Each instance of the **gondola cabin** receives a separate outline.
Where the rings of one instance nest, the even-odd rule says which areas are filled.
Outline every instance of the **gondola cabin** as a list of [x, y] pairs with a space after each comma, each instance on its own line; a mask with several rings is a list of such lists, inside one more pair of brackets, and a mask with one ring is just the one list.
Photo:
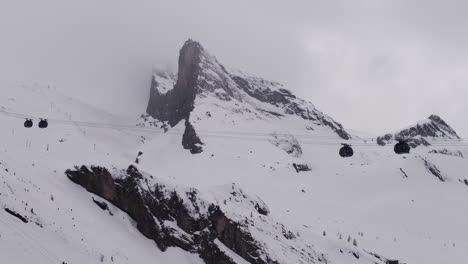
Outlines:
[[344, 158], [352, 157], [354, 154], [354, 152], [350, 145], [346, 144], [341, 144], [344, 146], [340, 149], [339, 154], [340, 156]]
[[41, 119], [41, 121], [39, 123], [39, 128], [43, 129], [48, 127], [48, 121], [45, 119]]
[[27, 128], [31, 128], [33, 125], [33, 121], [30, 119], [26, 119], [26, 121], [24, 123], [24, 127]]
[[405, 141], [399, 141], [394, 147], [394, 151], [395, 153], [400, 155], [401, 154], [409, 154], [410, 152], [410, 148], [409, 144]]

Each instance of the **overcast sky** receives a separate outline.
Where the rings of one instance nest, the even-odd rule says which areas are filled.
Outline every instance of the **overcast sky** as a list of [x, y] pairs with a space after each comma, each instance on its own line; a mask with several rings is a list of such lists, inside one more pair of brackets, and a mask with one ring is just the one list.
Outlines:
[[113, 0], [85, 0], [75, 1], [53, 0], [1, 0], [0, 7], [0, 88], [36, 82], [50, 84], [69, 94], [79, 96], [117, 113], [145, 110], [151, 70], [154, 65], [175, 69], [179, 49], [186, 39], [191, 38], [198, 41], [223, 63], [263, 77], [281, 82], [298, 95], [313, 102], [316, 106], [342, 123], [345, 127], [379, 134], [409, 125], [434, 113], [440, 115], [463, 136], [468, 136], [468, 17], [468, 1], [365, 0], [361, 1], [285, 1], [247, 0], [227, 1], [215, 0], [181, 1], [137, 0], [133, 1]]

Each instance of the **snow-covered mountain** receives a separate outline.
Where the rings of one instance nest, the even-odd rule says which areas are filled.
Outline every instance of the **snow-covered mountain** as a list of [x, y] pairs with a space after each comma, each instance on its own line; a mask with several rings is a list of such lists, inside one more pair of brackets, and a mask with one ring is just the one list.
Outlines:
[[325, 135], [329, 136], [333, 133], [345, 140], [350, 139], [350, 135], [343, 129], [342, 125], [320, 111], [312, 104], [295, 96], [281, 84], [245, 74], [237, 70], [229, 70], [210, 54], [197, 42], [190, 40], [185, 43], [180, 52], [177, 79], [174, 74], [162, 72], [156, 72], [153, 77], [147, 113], [142, 118], [148, 121], [149, 117], [161, 122], [160, 127], [173, 127], [184, 120], [184, 147], [190, 150], [194, 153], [202, 151], [203, 139], [197, 136], [196, 130], [215, 130], [218, 126], [231, 132], [251, 127], [261, 128], [265, 131], [280, 130], [285, 133], [293, 131], [300, 134]]
[[[189, 41], [181, 48], [178, 73], [157, 72], [153, 75], [147, 112], [139, 118], [130, 120], [110, 114], [100, 108], [64, 95], [52, 87], [38, 85], [6, 88], [0, 99], [0, 181], [0, 260], [10, 263], [238, 263], [373, 263], [464, 263], [468, 260], [465, 250], [468, 246], [466, 202], [468, 198], [467, 148], [446, 123], [432, 116], [433, 123], [411, 137], [443, 136], [447, 142], [420, 146], [407, 155], [396, 155], [391, 144], [380, 146], [374, 141], [353, 136], [338, 123], [304, 100], [298, 98], [279, 84], [224, 67], [198, 43]], [[355, 155], [345, 160], [338, 155], [340, 143], [352, 143]], [[38, 118], [49, 118], [48, 129], [37, 129]], [[22, 127], [25, 115], [33, 119], [35, 126], [29, 129]]]
[[396, 133], [389, 133], [383, 136], [377, 138], [377, 143], [383, 146], [387, 144], [392, 144], [399, 140], [406, 140], [412, 148], [422, 145], [428, 146], [435, 143], [445, 140], [452, 141], [460, 140], [461, 139], [453, 129], [440, 117], [436, 115], [430, 115], [427, 119], [420, 121], [414, 125], [401, 130]]

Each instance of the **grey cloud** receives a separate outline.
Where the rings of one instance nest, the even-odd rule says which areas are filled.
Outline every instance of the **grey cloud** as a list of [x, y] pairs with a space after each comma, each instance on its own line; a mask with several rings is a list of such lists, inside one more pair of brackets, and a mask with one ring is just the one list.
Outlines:
[[468, 125], [464, 117], [467, 112], [468, 41], [466, 12], [468, 5], [465, 1], [386, 1], [382, 0], [344, 1], [265, 1], [214, 1], [163, 1], [149, 0], [133, 1], [87, 0], [68, 2], [58, 0], [26, 1], [5, 2], [0, 10], [0, 59], [1, 82], [10, 84], [36, 82], [51, 83], [68, 93], [81, 96], [92, 91], [100, 96], [88, 100], [116, 111], [122, 111], [121, 103], [107, 102], [103, 96], [111, 92], [124, 94], [125, 103], [135, 105], [134, 109], [144, 109], [151, 69], [155, 63], [175, 70], [178, 50], [187, 37], [198, 40], [212, 53], [227, 64], [264, 77], [282, 82], [297, 94], [308, 99], [348, 127], [378, 133], [402, 127], [435, 113], [440, 114], [463, 135], [468, 135]]

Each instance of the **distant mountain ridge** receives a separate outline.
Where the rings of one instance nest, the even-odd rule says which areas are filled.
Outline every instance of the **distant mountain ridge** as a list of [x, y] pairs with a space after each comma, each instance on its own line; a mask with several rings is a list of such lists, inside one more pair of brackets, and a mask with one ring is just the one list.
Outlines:
[[382, 146], [392, 143], [399, 140], [406, 140], [412, 148], [422, 145], [427, 146], [431, 145], [431, 141], [438, 140], [459, 140], [460, 138], [454, 129], [449, 126], [440, 116], [435, 115], [431, 115], [426, 119], [421, 121], [414, 125], [407, 128], [401, 130], [393, 134], [389, 133], [383, 136], [377, 137], [377, 143]]

